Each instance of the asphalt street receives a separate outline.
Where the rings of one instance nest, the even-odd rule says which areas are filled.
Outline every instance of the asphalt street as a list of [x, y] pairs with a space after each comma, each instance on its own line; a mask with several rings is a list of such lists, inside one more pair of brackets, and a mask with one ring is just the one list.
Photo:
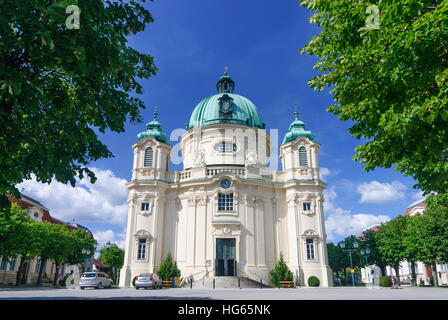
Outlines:
[[269, 289], [192, 289], [186, 288], [150, 290], [137, 290], [133, 288], [89, 289], [82, 290], [75, 288], [71, 289], [67, 288], [0, 288], [0, 300], [126, 300], [448, 300], [448, 288], [419, 288], [405, 287], [401, 289], [379, 288], [323, 288]]

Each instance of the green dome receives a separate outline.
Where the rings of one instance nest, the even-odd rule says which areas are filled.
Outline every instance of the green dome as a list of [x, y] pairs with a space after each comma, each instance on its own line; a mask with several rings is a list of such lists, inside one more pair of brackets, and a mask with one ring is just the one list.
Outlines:
[[217, 88], [219, 93], [208, 97], [202, 100], [195, 108], [186, 127], [187, 131], [192, 128], [215, 124], [228, 123], [260, 128], [265, 130], [265, 124], [263, 123], [256, 107], [250, 100], [243, 96], [233, 93], [235, 83], [234, 83], [227, 74], [221, 77], [217, 84]]
[[296, 139], [300, 137], [306, 137], [312, 140], [316, 137], [315, 136], [311, 131], [306, 131], [305, 128], [305, 123], [299, 120], [298, 119], [298, 113], [296, 112], [294, 113], [295, 117], [295, 121], [290, 125], [288, 133], [286, 134], [282, 143], [283, 144], [287, 143]]
[[156, 120], [157, 116], [157, 112], [154, 112], [154, 120], [146, 124], [147, 130], [138, 134], [137, 137], [139, 141], [144, 139], [147, 137], [152, 137], [161, 142], [169, 145], [168, 139], [162, 131], [162, 127], [160, 123]]

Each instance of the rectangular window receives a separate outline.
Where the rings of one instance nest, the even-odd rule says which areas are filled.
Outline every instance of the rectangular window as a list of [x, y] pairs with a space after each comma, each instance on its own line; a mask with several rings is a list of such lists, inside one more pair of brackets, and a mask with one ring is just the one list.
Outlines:
[[314, 246], [314, 242], [313, 239], [306, 239], [306, 243], [307, 259], [310, 260], [314, 260], [315, 258]]
[[149, 209], [149, 203], [145, 203], [147, 202], [141, 204], [141, 211], [148, 211]]
[[5, 259], [3, 259], [0, 266], [0, 270], [6, 270], [8, 261]]
[[16, 258], [15, 258], [12, 260], [11, 261], [9, 270], [11, 271], [15, 271], [16, 263]]
[[[217, 145], [217, 151], [221, 153], [228, 153], [235, 152], [236, 150], [236, 145], [231, 142], [221, 142], [221, 143]], [[216, 150], [216, 147], [215, 148]]]
[[303, 211], [310, 211], [311, 209], [311, 203], [309, 202], [304, 202], [303, 205]]
[[138, 250], [137, 259], [145, 259], [146, 255], [146, 239], [139, 239], [138, 246]]
[[35, 273], [39, 273], [42, 260], [41, 262], [40, 258], [39, 260], [37, 260], [36, 264]]
[[233, 211], [233, 194], [218, 194], [218, 211]]

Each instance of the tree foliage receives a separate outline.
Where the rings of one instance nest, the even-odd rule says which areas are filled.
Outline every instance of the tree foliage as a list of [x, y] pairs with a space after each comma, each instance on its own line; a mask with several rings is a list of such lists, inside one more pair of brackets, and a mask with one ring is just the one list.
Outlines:
[[406, 253], [406, 246], [403, 240], [406, 234], [406, 230], [408, 227], [409, 216], [398, 215], [397, 217], [389, 221], [385, 224], [382, 224], [378, 231], [376, 232], [375, 237], [379, 247], [379, 250], [385, 262], [394, 268], [398, 283], [400, 282], [399, 272], [400, 262], [407, 258]]
[[[364, 169], [370, 171], [377, 167], [389, 168], [393, 166], [404, 175], [412, 176], [418, 183], [414, 186], [428, 194], [435, 191], [440, 195], [447, 194], [448, 187], [448, 0], [389, 0], [376, 2], [379, 12], [377, 28], [368, 26], [367, 22], [372, 18], [372, 11], [367, 10], [373, 1], [362, 0], [336, 1], [302, 0], [301, 5], [316, 13], [309, 20], [321, 28], [320, 34], [312, 38], [301, 52], [319, 57], [315, 67], [318, 73], [308, 84], [318, 91], [330, 86], [336, 104], [327, 109], [341, 120], [354, 122], [349, 131], [354, 137], [368, 142], [357, 147], [354, 159], [364, 164]], [[448, 205], [448, 196], [444, 200]]]
[[[69, 231], [66, 225], [56, 224], [44, 221], [38, 222], [33, 219], [28, 217], [27, 212], [13, 203], [8, 214], [4, 212], [0, 212], [0, 256], [7, 259], [14, 257], [20, 256], [20, 262], [16, 280], [16, 285], [21, 284], [22, 270], [24, 262], [37, 257], [43, 261], [48, 260], [54, 261], [58, 264], [76, 264], [84, 262], [86, 258], [92, 255], [94, 251], [93, 246], [94, 239], [87, 233], [83, 230], [75, 230]], [[55, 280], [57, 277], [58, 268], [55, 268]], [[38, 278], [38, 284], [40, 281], [41, 271]], [[89, 254], [85, 253], [87, 249], [91, 252]]]
[[[106, 131], [123, 132], [126, 120], [141, 121], [139, 113], [145, 104], [135, 96], [142, 93], [142, 88], [136, 79], [149, 77], [157, 71], [151, 56], [137, 51], [128, 45], [128, 38], [144, 30], [147, 23], [153, 22], [152, 14], [142, 5], [146, 0], [119, 1], [115, 0], [21, 0], [19, 6], [16, 0], [3, 0], [0, 9], [0, 113], [1, 124], [0, 135], [0, 207], [9, 205], [4, 196], [8, 193], [19, 196], [14, 186], [34, 174], [39, 182], [49, 182], [54, 178], [63, 183], [75, 184], [75, 177], [83, 178], [87, 174], [94, 183], [94, 173], [85, 166], [90, 162], [113, 155], [98, 138], [97, 133]], [[80, 29], [69, 29], [66, 24], [68, 16], [66, 9], [73, 3], [80, 8]]]
[[286, 264], [285, 260], [284, 262], [283, 254], [281, 252], [280, 257], [281, 258], [277, 262], [272, 270], [270, 270], [270, 280], [271, 284], [275, 287], [278, 286], [278, 282], [281, 281], [293, 281], [293, 274], [290, 270]]

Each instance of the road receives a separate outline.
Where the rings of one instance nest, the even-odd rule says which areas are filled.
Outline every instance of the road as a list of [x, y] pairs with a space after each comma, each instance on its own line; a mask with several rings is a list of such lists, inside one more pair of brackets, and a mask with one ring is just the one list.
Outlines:
[[186, 288], [153, 290], [136, 290], [132, 288], [88, 289], [84, 290], [76, 289], [30, 288], [0, 288], [0, 300], [126, 300], [448, 300], [448, 288], [417, 288], [405, 287], [401, 289], [379, 288], [307, 288], [285, 289], [193, 289]]

